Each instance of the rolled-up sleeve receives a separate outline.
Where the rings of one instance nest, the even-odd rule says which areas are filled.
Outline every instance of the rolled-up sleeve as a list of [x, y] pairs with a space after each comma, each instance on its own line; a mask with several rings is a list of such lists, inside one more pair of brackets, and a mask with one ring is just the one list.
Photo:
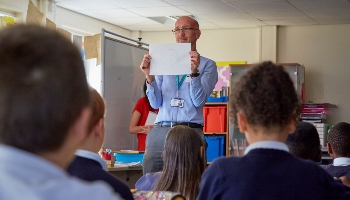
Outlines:
[[217, 66], [216, 65], [214, 61], [210, 60], [206, 63], [206, 64], [203, 71], [199, 77], [195, 77], [191, 79], [190, 86], [190, 94], [192, 102], [195, 107], [200, 107], [204, 105], [207, 99], [213, 90], [218, 80]]

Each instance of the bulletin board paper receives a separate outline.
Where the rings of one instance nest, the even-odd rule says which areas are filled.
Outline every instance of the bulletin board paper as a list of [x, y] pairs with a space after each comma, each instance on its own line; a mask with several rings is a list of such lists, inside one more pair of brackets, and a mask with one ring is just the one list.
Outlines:
[[153, 44], [149, 45], [149, 53], [151, 57], [150, 68], [150, 75], [182, 75], [191, 73], [191, 59], [189, 53], [191, 49], [191, 43], [175, 43], [173, 44]]
[[56, 30], [56, 24], [50, 20], [48, 19], [46, 19], [46, 27], [50, 29]]
[[84, 40], [85, 58], [88, 59], [94, 58], [98, 58], [99, 61], [99, 54], [100, 44], [99, 46], [100, 40], [100, 34], [97, 34], [93, 36], [86, 36], [85, 35]]
[[29, 0], [28, 8], [27, 12], [26, 23], [28, 24], [32, 24], [41, 25], [43, 20], [44, 14], [39, 11], [39, 9], [37, 9], [31, 0]]
[[71, 37], [71, 33], [63, 29], [59, 28], [57, 28], [57, 31], [65, 37], [70, 41], [72, 40]]

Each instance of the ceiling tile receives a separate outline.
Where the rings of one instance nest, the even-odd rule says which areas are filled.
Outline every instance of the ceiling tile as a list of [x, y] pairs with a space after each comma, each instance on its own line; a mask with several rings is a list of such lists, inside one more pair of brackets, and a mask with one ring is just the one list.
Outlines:
[[350, 9], [350, 2], [346, 0], [307, 0], [309, 1], [301, 0], [289, 0], [290, 3], [300, 10], [304, 11], [313, 10], [335, 9], [340, 9], [345, 8]]
[[285, 19], [301, 19], [310, 18], [302, 12], [300, 11], [294, 11], [278, 12], [274, 11], [276, 12], [268, 12], [254, 13], [250, 13], [250, 15], [251, 15], [258, 19], [263, 20], [272, 20], [276, 19], [280, 20]]
[[[168, 16], [194, 15], [200, 24], [201, 29], [241, 28], [271, 25], [282, 25], [286, 26], [295, 25], [334, 24], [350, 23], [350, 0], [55, 0], [58, 6], [110, 23], [132, 30], [151, 31], [158, 31], [171, 30], [174, 26], [175, 21], [167, 20]], [[161, 23], [146, 17], [154, 17], [167, 19]]]
[[182, 6], [178, 6], [178, 7], [195, 15], [204, 14], [223, 13], [242, 13], [240, 12], [242, 11], [238, 10], [229, 4], [223, 4], [221, 5], [196, 5]]
[[225, 22], [233, 20], [255, 20], [254, 18], [247, 14], [243, 13], [218, 13], [220, 14], [216, 14], [200, 15], [196, 15], [196, 16], [205, 20], [209, 22]]
[[268, 20], [264, 21], [266, 24], [271, 25], [290, 26], [297, 25], [315, 25], [319, 24], [315, 21], [311, 19], [299, 19], [297, 20]]
[[228, 22], [214, 23], [217, 25], [224, 28], [236, 28], [249, 27], [253, 27], [266, 26], [266, 24], [260, 21], [256, 20], [250, 20], [248, 21], [234, 21]]
[[271, 2], [284, 2], [287, 0], [226, 0], [227, 2], [234, 3], [241, 3], [256, 2], [260, 3]]
[[58, 1], [57, 6], [63, 7], [67, 9], [75, 11], [88, 10], [108, 9], [115, 8], [119, 8], [118, 6], [105, 2], [101, 0], [75, 0], [73, 1], [67, 1], [59, 2]]
[[113, 24], [124, 26], [127, 26], [141, 23], [150, 21], [150, 19], [143, 17], [139, 17], [135, 18], [107, 18], [102, 20]]
[[122, 8], [143, 8], [154, 7], [171, 6], [171, 5], [161, 0], [102, 0], [104, 1], [115, 5]]
[[297, 11], [297, 9], [293, 6], [290, 4], [286, 2], [268, 2], [262, 3], [256, 2], [252, 2], [250, 3], [232, 3], [232, 4], [240, 9], [241, 9], [248, 13], [267, 12], [282, 12], [293, 11]]
[[173, 5], [179, 6], [180, 5], [211, 5], [218, 4], [222, 4], [226, 3], [222, 0], [164, 0], [164, 1], [169, 3]]
[[169, 7], [161, 7], [143, 8], [136, 8], [126, 9], [132, 12], [140, 15], [145, 17], [164, 16], [173, 16], [190, 15], [190, 13], [175, 7], [171, 7], [167, 6]]
[[139, 31], [137, 30], [144, 31], [169, 31], [169, 35], [172, 35], [172, 31], [171, 33], [172, 28], [168, 26], [160, 24], [158, 25], [146, 25], [138, 24], [140, 25], [125, 26], [123, 27], [130, 30]]
[[139, 15], [135, 14], [124, 9], [110, 9], [106, 10], [88, 10], [78, 11], [81, 13], [92, 17], [101, 19], [108, 18], [119, 18], [140, 17]]

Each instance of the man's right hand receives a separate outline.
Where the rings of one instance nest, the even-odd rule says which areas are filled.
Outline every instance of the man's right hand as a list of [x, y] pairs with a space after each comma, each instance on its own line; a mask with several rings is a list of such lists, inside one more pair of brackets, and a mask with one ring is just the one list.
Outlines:
[[145, 73], [147, 80], [147, 81], [150, 85], [154, 80], [154, 75], [149, 75], [150, 71], [150, 64], [151, 56], [149, 54], [145, 54], [140, 66], [140, 69]]

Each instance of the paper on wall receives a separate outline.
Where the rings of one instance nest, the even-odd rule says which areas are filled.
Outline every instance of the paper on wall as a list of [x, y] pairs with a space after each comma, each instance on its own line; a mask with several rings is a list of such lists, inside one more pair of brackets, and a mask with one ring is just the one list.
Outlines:
[[31, 0], [29, 0], [27, 12], [26, 21], [27, 24], [32, 24], [41, 25], [44, 15], [45, 14], [41, 13], [39, 9], [37, 9]]

